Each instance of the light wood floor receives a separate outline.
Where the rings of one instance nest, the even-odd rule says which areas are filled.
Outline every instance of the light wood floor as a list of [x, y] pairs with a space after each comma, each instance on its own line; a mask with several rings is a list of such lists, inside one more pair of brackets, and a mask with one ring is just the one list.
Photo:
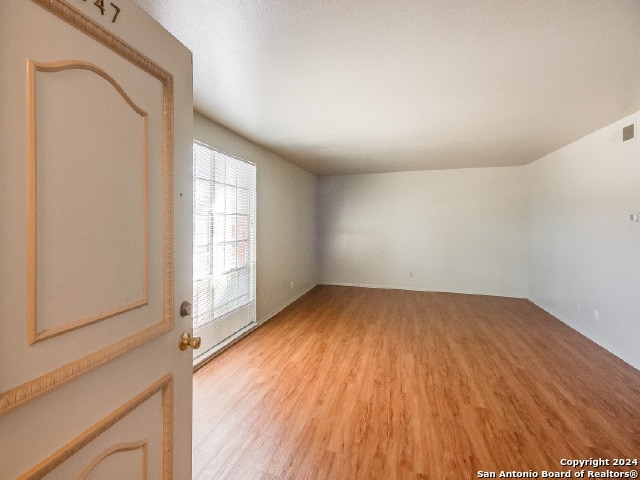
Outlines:
[[560, 459], [617, 458], [640, 458], [640, 373], [527, 301], [499, 297], [319, 286], [198, 371], [194, 378], [194, 478], [210, 480], [287, 479], [476, 479], [478, 471], [567, 471]]

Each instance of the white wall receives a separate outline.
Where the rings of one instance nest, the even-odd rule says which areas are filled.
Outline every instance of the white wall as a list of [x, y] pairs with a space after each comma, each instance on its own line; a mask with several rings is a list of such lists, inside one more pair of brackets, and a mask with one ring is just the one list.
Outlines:
[[526, 267], [528, 194], [524, 167], [428, 171], [319, 177], [320, 282], [420, 290], [458, 292], [523, 297], [527, 294]]
[[[630, 213], [640, 211], [640, 140], [616, 147], [610, 144], [611, 133], [640, 118], [640, 112], [583, 138], [527, 166], [531, 190], [529, 251], [529, 297], [533, 302], [636, 367], [640, 369], [640, 224], [629, 221]], [[599, 320], [594, 319], [594, 310], [598, 310]]]
[[[613, 148], [609, 141], [611, 133], [640, 118], [639, 112], [561, 149], [525, 167], [429, 171], [320, 177], [319, 179], [195, 113], [194, 118], [195, 138], [258, 164], [258, 317], [262, 322], [317, 283], [343, 284], [526, 297], [632, 365], [640, 369], [640, 224], [629, 221], [629, 213], [640, 211], [640, 140]], [[599, 321], [594, 320], [594, 310], [598, 311]]]
[[316, 234], [316, 223], [317, 177], [285, 161], [276, 155], [227, 130], [198, 113], [194, 113], [194, 138], [224, 152], [255, 163], [257, 170], [257, 218], [256, 222], [257, 252], [257, 320], [263, 322], [279, 311], [317, 283]]

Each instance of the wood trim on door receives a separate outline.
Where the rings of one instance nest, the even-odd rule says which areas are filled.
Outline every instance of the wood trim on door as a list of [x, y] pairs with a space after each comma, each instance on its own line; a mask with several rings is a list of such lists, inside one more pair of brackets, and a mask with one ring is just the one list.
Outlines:
[[[116, 80], [108, 73], [96, 65], [85, 61], [71, 60], [52, 62], [39, 62], [28, 59], [27, 64], [27, 171], [28, 199], [27, 205], [27, 341], [29, 345], [93, 324], [148, 304], [148, 192], [148, 114], [133, 102]], [[143, 220], [142, 231], [143, 240], [142, 283], [142, 298], [110, 309], [85, 318], [75, 319], [57, 327], [42, 330], [38, 330], [37, 299], [37, 130], [36, 114], [37, 116], [36, 79], [37, 72], [54, 73], [72, 69], [84, 70], [95, 73], [109, 82], [135, 113], [141, 117], [143, 126], [143, 172], [142, 199]]]
[[99, 436], [158, 392], [162, 392], [162, 480], [171, 480], [173, 473], [173, 411], [174, 383], [172, 374], [168, 374], [143, 391], [106, 417], [84, 432], [27, 472], [20, 476], [17, 480], [34, 480], [43, 478]]
[[141, 472], [143, 480], [147, 480], [148, 476], [147, 454], [148, 448], [148, 444], [147, 440], [142, 440], [138, 442], [126, 443], [117, 444], [103, 452], [91, 462], [79, 476], [77, 480], [85, 480], [98, 465], [109, 457], [124, 452], [129, 452], [137, 450], [141, 450]]
[[[163, 117], [162, 121], [163, 141], [162, 151], [163, 193], [163, 269], [164, 273], [163, 298], [163, 317], [162, 321], [117, 342], [53, 370], [39, 377], [0, 393], [0, 416], [29, 401], [34, 399], [131, 350], [174, 327], [173, 304], [173, 200], [174, 106], [173, 76], [166, 70], [88, 17], [80, 11], [61, 0], [31, 0], [117, 54], [161, 82], [162, 88]], [[29, 237], [34, 232], [28, 232]]]

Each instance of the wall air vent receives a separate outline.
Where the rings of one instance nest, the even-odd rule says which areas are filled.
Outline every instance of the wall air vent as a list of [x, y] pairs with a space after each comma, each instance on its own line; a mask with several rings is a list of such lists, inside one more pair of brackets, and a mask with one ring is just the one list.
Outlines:
[[636, 134], [637, 129], [636, 126], [637, 121], [621, 128], [618, 128], [613, 131], [611, 135], [610, 142], [612, 147], [616, 147], [621, 145], [635, 140], [637, 135]]

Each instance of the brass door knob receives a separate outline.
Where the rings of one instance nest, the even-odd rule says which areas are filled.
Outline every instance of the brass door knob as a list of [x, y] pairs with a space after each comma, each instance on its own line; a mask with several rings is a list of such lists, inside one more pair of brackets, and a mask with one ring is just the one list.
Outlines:
[[180, 339], [179, 346], [180, 350], [186, 350], [189, 346], [195, 350], [200, 348], [201, 342], [201, 338], [196, 336], [192, 336], [190, 333], [185, 331], [181, 334]]

